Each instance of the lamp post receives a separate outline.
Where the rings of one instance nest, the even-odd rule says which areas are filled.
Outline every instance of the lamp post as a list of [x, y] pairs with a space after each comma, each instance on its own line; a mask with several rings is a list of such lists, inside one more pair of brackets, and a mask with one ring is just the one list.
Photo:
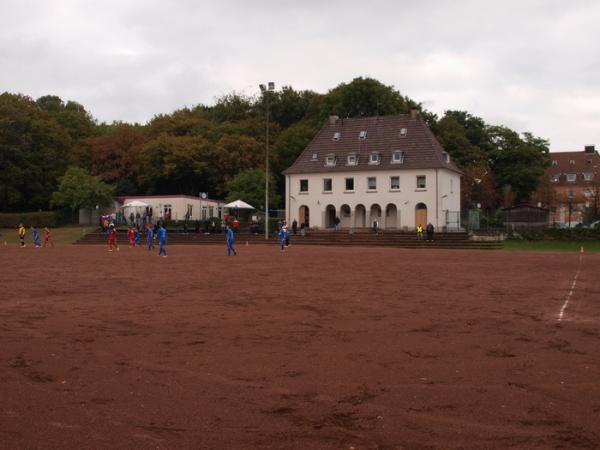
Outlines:
[[266, 98], [266, 144], [265, 167], [265, 239], [268, 240], [269, 236], [269, 126], [270, 104], [270, 92], [274, 91], [275, 87], [274, 82], [268, 82], [267, 87], [263, 84], [259, 85], [261, 91]]

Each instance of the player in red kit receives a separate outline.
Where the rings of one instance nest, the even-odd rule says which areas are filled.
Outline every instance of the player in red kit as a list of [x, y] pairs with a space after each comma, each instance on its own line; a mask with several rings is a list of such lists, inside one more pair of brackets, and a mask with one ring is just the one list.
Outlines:
[[112, 225], [112, 222], [109, 226], [109, 237], [108, 239], [109, 251], [112, 251], [114, 246], [118, 252], [119, 248], [117, 242], [117, 231], [113, 223]]
[[133, 227], [130, 227], [128, 231], [129, 245], [131, 248], [135, 248], [136, 243], [135, 242], [135, 231]]

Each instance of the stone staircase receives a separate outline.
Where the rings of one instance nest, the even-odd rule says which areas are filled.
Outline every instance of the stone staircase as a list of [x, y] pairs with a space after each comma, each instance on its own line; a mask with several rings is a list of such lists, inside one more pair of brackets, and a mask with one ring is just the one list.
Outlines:
[[[369, 230], [356, 231], [351, 234], [346, 230], [336, 231], [326, 230], [310, 231], [306, 236], [292, 235], [291, 240], [292, 245], [351, 246], [421, 248], [476, 249], [502, 249], [502, 243], [498, 241], [470, 241], [467, 232], [436, 233], [434, 242], [419, 241], [414, 233], [388, 230], [375, 234]], [[211, 234], [183, 233], [172, 232], [168, 234], [168, 245], [225, 245], [225, 238], [223, 233]], [[276, 235], [271, 235], [269, 240], [265, 240], [264, 234], [253, 235], [243, 231], [236, 234], [236, 245], [243, 245], [247, 242], [253, 245], [277, 245], [278, 241]], [[107, 234], [99, 232], [93, 232], [86, 235], [74, 244], [79, 245], [107, 245]], [[128, 240], [124, 231], [119, 234], [119, 245], [127, 245]], [[142, 238], [142, 244], [145, 245], [145, 238]]]

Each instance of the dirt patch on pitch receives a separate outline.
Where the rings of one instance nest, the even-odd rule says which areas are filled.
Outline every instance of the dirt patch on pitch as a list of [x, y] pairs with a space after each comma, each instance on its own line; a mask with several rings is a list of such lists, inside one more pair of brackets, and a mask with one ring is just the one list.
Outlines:
[[0, 303], [0, 440], [9, 448], [475, 448], [597, 448], [600, 437], [600, 355], [599, 255], [586, 254], [577, 286], [560, 326], [555, 319], [571, 286], [579, 255], [569, 254], [351, 248], [292, 247], [282, 255], [275, 246], [240, 246], [238, 256], [228, 258], [224, 247], [172, 247], [166, 260], [140, 249], [109, 253], [102, 247], [0, 248]]

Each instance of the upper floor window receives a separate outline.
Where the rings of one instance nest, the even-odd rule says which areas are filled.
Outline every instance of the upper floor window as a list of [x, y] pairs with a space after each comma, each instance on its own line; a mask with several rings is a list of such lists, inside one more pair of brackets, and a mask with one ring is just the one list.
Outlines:
[[558, 166], [558, 161], [556, 160], [552, 160], [552, 166]]
[[325, 164], [327, 166], [335, 166], [336, 164], [336, 160], [334, 155], [328, 155], [327, 157], [326, 155]]
[[392, 163], [401, 164], [403, 163], [404, 153], [405, 152], [399, 151], [394, 151], [392, 154]]
[[553, 176], [552, 174], [551, 181], [554, 182], [559, 182], [560, 180], [560, 174], [554, 174]]
[[308, 192], [308, 179], [300, 179], [300, 192]]
[[359, 139], [364, 139], [362, 140], [366, 139], [367, 135], [367, 131], [365, 130], [361, 130], [363, 131], [360, 131], [359, 135]]
[[422, 175], [416, 177], [416, 185], [417, 189], [425, 189], [426, 187], [426, 176]]
[[375, 152], [374, 152], [370, 154], [369, 160], [369, 164], [379, 164], [380, 160], [379, 154]]
[[449, 163], [450, 161], [450, 156], [447, 152], [443, 152], [443, 158], [446, 163]]
[[346, 178], [345, 181], [345, 190], [348, 191], [354, 191], [354, 178]]
[[340, 140], [341, 136], [341, 132], [334, 132], [332, 140], [336, 141]]
[[347, 165], [356, 165], [357, 163], [357, 158], [356, 154], [351, 154], [347, 156]]
[[400, 181], [399, 176], [391, 176], [390, 179], [390, 189], [395, 190], [399, 190], [400, 188]]
[[331, 192], [332, 190], [332, 179], [330, 178], [324, 178], [323, 181], [323, 191], [326, 192]]
[[575, 174], [570, 173], [566, 175], [566, 180], [569, 182], [575, 182], [576, 180], [576, 174]]
[[400, 131], [400, 135], [401, 137], [405, 137], [407, 134], [407, 128], [401, 128]]
[[368, 177], [367, 180], [367, 189], [371, 191], [375, 190], [377, 189], [376, 178], [377, 177]]

